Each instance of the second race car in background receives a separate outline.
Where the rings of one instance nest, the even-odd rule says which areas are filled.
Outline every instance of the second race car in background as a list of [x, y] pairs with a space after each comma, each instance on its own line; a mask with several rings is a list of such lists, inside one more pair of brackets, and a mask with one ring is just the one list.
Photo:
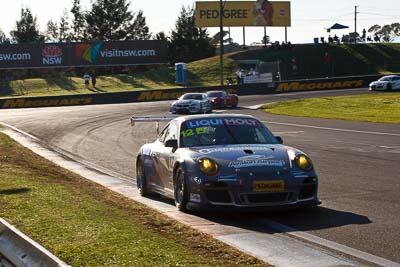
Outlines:
[[181, 113], [191, 114], [202, 113], [211, 113], [212, 111], [212, 104], [205, 93], [187, 93], [183, 95], [179, 98], [179, 99], [171, 103], [170, 110], [170, 112], [174, 114]]
[[206, 91], [207, 97], [212, 103], [214, 108], [237, 107], [239, 100], [237, 95], [235, 94], [228, 94], [227, 92], [223, 91], [208, 91], [207, 93]]
[[380, 79], [369, 84], [369, 89], [370, 91], [379, 90], [385, 90], [400, 89], [400, 75], [387, 75], [389, 76], [384, 76], [380, 78]]

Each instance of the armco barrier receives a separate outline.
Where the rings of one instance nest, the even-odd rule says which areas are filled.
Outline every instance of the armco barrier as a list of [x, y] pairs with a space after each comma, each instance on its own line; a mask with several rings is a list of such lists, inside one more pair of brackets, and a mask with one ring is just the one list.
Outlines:
[[4, 219], [0, 218], [0, 253], [9, 261], [14, 265], [18, 267], [27, 266], [31, 266], [62, 267], [68, 267], [68, 265], [59, 259], [37, 243], [19, 231], [14, 227], [5, 221]]
[[223, 86], [195, 87], [174, 89], [152, 90], [146, 90], [125, 92], [109, 93], [87, 94], [60, 96], [38, 97], [29, 97], [7, 98], [0, 99], [0, 108], [4, 109], [13, 108], [22, 108], [41, 107], [62, 106], [86, 105], [99, 104], [126, 103], [152, 101], [169, 100], [176, 99], [183, 94], [189, 92], [204, 92], [214, 90], [224, 90], [241, 95], [256, 95], [280, 93], [296, 91], [319, 90], [354, 88], [358, 88], [367, 87], [370, 82], [375, 80], [383, 75], [370, 75], [368, 76], [359, 76], [303, 80], [299, 80], [265, 83]]

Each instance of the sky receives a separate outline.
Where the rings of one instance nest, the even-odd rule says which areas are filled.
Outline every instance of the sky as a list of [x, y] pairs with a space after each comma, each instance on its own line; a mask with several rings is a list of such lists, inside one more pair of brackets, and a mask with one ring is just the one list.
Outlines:
[[[312, 43], [315, 37], [329, 37], [326, 29], [336, 23], [347, 25], [349, 29], [331, 31], [332, 35], [336, 34], [340, 37], [344, 34], [354, 31], [355, 6], [357, 6], [357, 32], [361, 33], [364, 28], [368, 30], [374, 24], [382, 25], [400, 22], [400, 0], [291, 0], [291, 22], [292, 26], [287, 28], [287, 40], [293, 43]], [[59, 21], [63, 13], [71, 9], [73, 0], [0, 0], [0, 5], [2, 10], [0, 18], [0, 28], [8, 37], [10, 32], [14, 28], [21, 15], [21, 8], [30, 8], [37, 20], [40, 31], [45, 31], [48, 20]], [[168, 35], [175, 27], [175, 23], [183, 6], [187, 7], [195, 4], [195, 0], [159, 0], [155, 1], [143, 0], [129, 0], [131, 11], [136, 12], [142, 10], [150, 30], [154, 34], [163, 31]], [[264, 34], [264, 27], [245, 27], [245, 44], [260, 43]], [[277, 41], [281, 42], [285, 40], [285, 27], [266, 27], [267, 33], [271, 41]], [[234, 42], [243, 44], [243, 27], [231, 27], [230, 32]], [[92, 0], [81, 0], [81, 4], [84, 9], [88, 9]], [[218, 32], [220, 28], [207, 28], [211, 36]]]

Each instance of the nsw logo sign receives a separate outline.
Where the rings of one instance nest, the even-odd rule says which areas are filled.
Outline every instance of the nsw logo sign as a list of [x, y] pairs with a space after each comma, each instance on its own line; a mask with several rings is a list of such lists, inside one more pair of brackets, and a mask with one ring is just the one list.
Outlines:
[[55, 45], [46, 45], [42, 50], [42, 63], [45, 65], [61, 65], [62, 63], [62, 50], [59, 46]]

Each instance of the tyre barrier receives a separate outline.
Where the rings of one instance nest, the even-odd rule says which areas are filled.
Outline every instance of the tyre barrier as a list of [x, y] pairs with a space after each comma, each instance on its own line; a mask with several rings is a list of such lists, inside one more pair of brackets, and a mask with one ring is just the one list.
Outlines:
[[52, 267], [71, 267], [63, 262], [43, 247], [8, 223], [4, 219], [0, 218], [0, 259], [4, 259], [5, 262], [11, 263], [10, 266], [23, 267], [37, 267], [41, 266]]

